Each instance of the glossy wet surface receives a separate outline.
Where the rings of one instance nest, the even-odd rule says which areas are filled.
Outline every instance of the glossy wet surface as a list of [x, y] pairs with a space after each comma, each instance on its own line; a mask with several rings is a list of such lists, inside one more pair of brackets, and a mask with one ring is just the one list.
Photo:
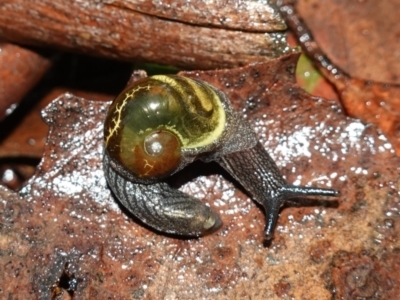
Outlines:
[[260, 298], [331, 299], [334, 294], [345, 298], [349, 296], [390, 298], [398, 293], [400, 279], [394, 270], [399, 255], [400, 179], [400, 162], [384, 137], [376, 129], [344, 116], [334, 103], [320, 99], [312, 99], [293, 84], [293, 73], [296, 54], [268, 63], [235, 70], [201, 73], [199, 77], [222, 89], [230, 98], [237, 109], [244, 113], [289, 182], [297, 184], [336, 188], [341, 191], [336, 207], [329, 202], [298, 201], [306, 206], [289, 205], [282, 210], [273, 242], [265, 247], [263, 243], [264, 214], [237, 183], [214, 164], [199, 164], [174, 179], [184, 191], [202, 199], [222, 215], [223, 227], [216, 233], [199, 239], [185, 240], [157, 234], [121, 210], [106, 185], [102, 169], [102, 125], [108, 104], [89, 101], [66, 94], [57, 99], [45, 110], [44, 117], [51, 127], [45, 154], [36, 175], [19, 195], [2, 188], [0, 207], [0, 265], [3, 275], [0, 279], [0, 296], [5, 298], [18, 292], [21, 297], [73, 295], [77, 299], [143, 299]]

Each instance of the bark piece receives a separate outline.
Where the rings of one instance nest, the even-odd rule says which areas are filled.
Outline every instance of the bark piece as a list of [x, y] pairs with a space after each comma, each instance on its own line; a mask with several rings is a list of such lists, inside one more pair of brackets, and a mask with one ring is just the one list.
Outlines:
[[142, 13], [180, 22], [213, 27], [219, 27], [229, 29], [236, 29], [244, 31], [257, 31], [262, 32], [281, 31], [287, 28], [279, 13], [274, 1], [235, 0], [235, 1], [220, 0], [216, 1], [194, 1], [188, 2], [184, 0], [164, 1], [161, 2], [149, 0], [116, 0], [111, 3], [118, 7], [125, 8]]
[[268, 60], [288, 51], [285, 34], [281, 32], [266, 33], [249, 32], [220, 28], [205, 27], [169, 19], [160, 18], [147, 13], [141, 13], [126, 6], [118, 8], [119, 4], [112, 1], [52, 1], [48, 0], [42, 1], [15, 0], [0, 4], [0, 38], [24, 44], [44, 45], [94, 55], [125, 60], [147, 61], [188, 68], [201, 69], [242, 66], [251, 62]]

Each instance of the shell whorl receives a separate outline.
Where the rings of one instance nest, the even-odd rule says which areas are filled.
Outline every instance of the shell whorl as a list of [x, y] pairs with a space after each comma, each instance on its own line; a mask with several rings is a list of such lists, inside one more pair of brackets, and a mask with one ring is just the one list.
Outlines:
[[106, 151], [110, 158], [136, 177], [144, 179], [158, 179], [170, 175], [183, 167], [182, 154], [186, 152], [192, 153], [199, 153], [206, 151], [222, 137], [226, 126], [226, 116], [224, 104], [218, 91], [204, 82], [184, 77], [176, 76], [159, 75], [139, 80], [127, 87], [112, 103], [106, 118], [104, 131]]

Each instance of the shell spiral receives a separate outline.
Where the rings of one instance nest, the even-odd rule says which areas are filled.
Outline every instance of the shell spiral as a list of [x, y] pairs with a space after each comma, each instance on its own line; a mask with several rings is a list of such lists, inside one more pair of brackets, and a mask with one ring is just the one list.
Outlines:
[[106, 152], [112, 161], [118, 164], [136, 178], [154, 180], [171, 175], [183, 166], [182, 155], [187, 152], [198, 153], [208, 148], [223, 135], [226, 123], [226, 116], [223, 103], [217, 90], [204, 82], [184, 77], [176, 76], [157, 75], [139, 80], [128, 86], [113, 102], [110, 107], [105, 121], [104, 134]]

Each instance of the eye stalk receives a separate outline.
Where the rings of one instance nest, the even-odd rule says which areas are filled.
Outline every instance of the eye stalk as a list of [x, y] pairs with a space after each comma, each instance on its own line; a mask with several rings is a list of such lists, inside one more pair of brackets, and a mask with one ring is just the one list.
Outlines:
[[160, 75], [140, 79], [127, 86], [111, 104], [104, 125], [104, 139], [105, 143], [104, 164], [105, 175], [111, 189], [123, 205], [133, 214], [142, 221], [158, 231], [187, 236], [201, 236], [217, 230], [222, 223], [218, 215], [198, 199], [170, 187], [162, 180], [177, 172], [196, 159], [207, 161], [216, 161], [241, 183], [246, 190], [265, 208], [266, 216], [265, 239], [271, 239], [279, 214], [279, 209], [286, 199], [308, 196], [321, 196], [336, 197], [338, 192], [331, 189], [296, 187], [289, 184], [284, 180], [274, 162], [262, 146], [248, 123], [232, 107], [226, 96], [220, 91], [206, 82], [175, 75]]

